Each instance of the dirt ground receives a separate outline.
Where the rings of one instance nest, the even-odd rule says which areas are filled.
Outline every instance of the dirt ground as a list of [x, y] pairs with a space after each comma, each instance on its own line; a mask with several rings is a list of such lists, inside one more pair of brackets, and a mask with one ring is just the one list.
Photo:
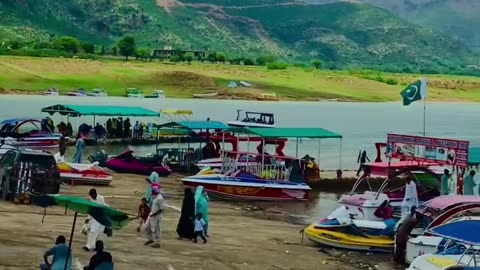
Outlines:
[[[135, 231], [139, 220], [134, 220], [125, 228], [114, 232], [113, 236], [106, 241], [106, 249], [112, 253], [116, 270], [147, 269], [163, 269], [167, 270], [200, 269], [218, 270], [233, 269], [240, 270], [259, 269], [295, 270], [306, 269], [353, 269], [310, 245], [307, 240], [301, 245], [301, 236], [299, 232], [304, 226], [263, 218], [256, 218], [236, 204], [213, 201], [209, 203], [210, 219], [210, 236], [208, 244], [194, 244], [189, 241], [177, 240], [176, 229], [179, 213], [172, 209], [166, 209], [162, 225], [161, 248], [157, 249], [144, 246], [144, 235]], [[54, 239], [60, 234], [69, 237], [74, 214], [70, 212], [65, 215], [65, 210], [59, 207], [47, 209], [45, 218], [42, 224], [44, 209], [33, 206], [14, 205], [10, 203], [0, 202], [0, 270], [18, 270], [37, 269], [45, 250], [54, 244]], [[112, 185], [108, 187], [97, 187], [98, 193], [104, 196], [109, 205], [130, 213], [135, 213], [146, 186], [142, 176], [114, 174]], [[161, 178], [161, 184], [166, 196], [166, 203], [180, 208], [183, 192], [180, 182], [177, 177]], [[85, 217], [81, 217], [74, 236], [73, 257], [85, 265], [92, 254], [81, 249], [86, 242], [86, 236], [80, 234], [80, 229]], [[62, 186], [61, 194], [87, 196], [90, 186]]]

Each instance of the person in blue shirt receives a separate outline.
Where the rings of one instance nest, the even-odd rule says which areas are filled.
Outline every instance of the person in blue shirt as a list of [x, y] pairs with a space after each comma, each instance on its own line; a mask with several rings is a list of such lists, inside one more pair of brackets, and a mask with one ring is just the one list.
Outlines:
[[[71, 270], [71, 262], [72, 254], [68, 255], [69, 249], [66, 244], [66, 239], [62, 234], [56, 238], [55, 246], [50, 249], [46, 251], [43, 257], [44, 259], [44, 263], [40, 264], [40, 270], [65, 270], [65, 264], [67, 260], [67, 255], [68, 257], [68, 261], [66, 269]], [[48, 257], [53, 256], [52, 262], [49, 262]]]

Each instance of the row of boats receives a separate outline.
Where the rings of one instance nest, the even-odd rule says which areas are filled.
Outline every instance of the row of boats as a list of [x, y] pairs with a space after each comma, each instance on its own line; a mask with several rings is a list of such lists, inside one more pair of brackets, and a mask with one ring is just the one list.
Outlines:
[[[141, 89], [135, 88], [127, 88], [125, 92], [125, 97], [132, 98], [165, 98], [166, 94], [164, 90], [153, 90], [150, 95], [145, 95]], [[106, 91], [102, 88], [95, 88], [89, 91], [83, 88], [79, 88], [79, 89], [67, 92], [66, 94], [67, 96], [84, 97], [88, 96], [95, 97], [107, 97], [108, 95]], [[47, 96], [60, 96], [59, 91], [55, 88], [50, 88], [41, 94]]]

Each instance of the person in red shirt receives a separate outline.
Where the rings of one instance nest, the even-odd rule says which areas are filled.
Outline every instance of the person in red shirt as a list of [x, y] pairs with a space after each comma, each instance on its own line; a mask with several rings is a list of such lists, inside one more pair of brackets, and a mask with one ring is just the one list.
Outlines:
[[138, 216], [140, 219], [139, 225], [137, 229], [137, 232], [139, 232], [149, 216], [150, 212], [150, 208], [147, 202], [146, 198], [142, 198], [141, 202], [140, 206], [139, 204]]

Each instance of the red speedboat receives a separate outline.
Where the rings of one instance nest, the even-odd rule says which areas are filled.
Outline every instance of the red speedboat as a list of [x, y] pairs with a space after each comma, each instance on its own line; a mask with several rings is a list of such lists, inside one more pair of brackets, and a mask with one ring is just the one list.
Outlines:
[[138, 158], [134, 156], [132, 150], [127, 150], [117, 156], [113, 157], [109, 159], [105, 162], [106, 167], [120, 173], [132, 173], [136, 174], [149, 175], [153, 172], [157, 172], [161, 176], [167, 176], [171, 173], [171, 169], [166, 165], [161, 164], [158, 159], [154, 158]]

